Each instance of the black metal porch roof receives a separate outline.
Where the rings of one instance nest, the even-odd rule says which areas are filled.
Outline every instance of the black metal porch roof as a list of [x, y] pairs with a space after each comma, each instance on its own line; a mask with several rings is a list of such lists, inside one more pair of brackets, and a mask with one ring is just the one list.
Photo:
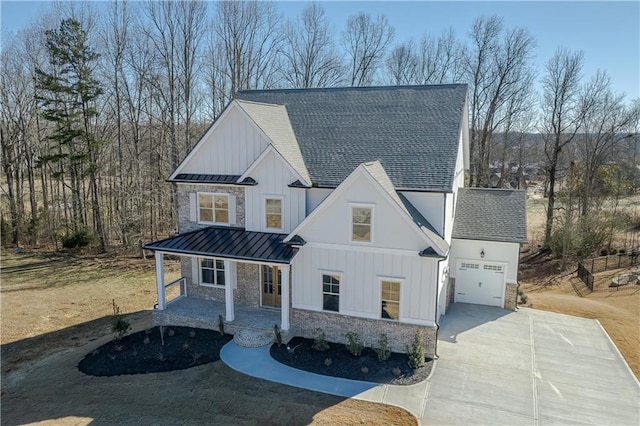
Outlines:
[[181, 234], [162, 240], [145, 245], [144, 248], [149, 250], [180, 254], [198, 255], [232, 259], [260, 261], [275, 263], [288, 264], [292, 260], [298, 249], [282, 242], [288, 234], [247, 231], [243, 228], [223, 227], [213, 226]]

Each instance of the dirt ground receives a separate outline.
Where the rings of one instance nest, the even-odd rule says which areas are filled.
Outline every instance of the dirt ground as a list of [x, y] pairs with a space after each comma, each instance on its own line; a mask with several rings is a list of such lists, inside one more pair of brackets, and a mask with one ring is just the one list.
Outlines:
[[[218, 362], [175, 372], [101, 378], [86, 376], [75, 367], [85, 354], [111, 339], [110, 324], [113, 299], [124, 313], [131, 313], [130, 317], [138, 330], [150, 327], [150, 310], [156, 302], [155, 278], [152, 259], [65, 256], [61, 254], [43, 254], [2, 252], [0, 280], [2, 384], [2, 424], [21, 424], [39, 422], [46, 424], [273, 424], [385, 424], [414, 425], [418, 422], [410, 413], [400, 408], [302, 390], [245, 376]], [[166, 281], [178, 278], [178, 262], [165, 262]]]

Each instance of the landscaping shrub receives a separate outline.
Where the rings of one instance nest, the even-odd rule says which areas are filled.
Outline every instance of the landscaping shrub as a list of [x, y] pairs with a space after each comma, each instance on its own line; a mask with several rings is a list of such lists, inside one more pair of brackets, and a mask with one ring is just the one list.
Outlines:
[[224, 320], [222, 315], [220, 314], [218, 317], [218, 325], [219, 333], [222, 335], [224, 335]]
[[276, 344], [277, 344], [279, 348], [282, 344], [282, 334], [280, 329], [278, 325], [276, 324], [274, 324], [274, 331]]
[[374, 349], [377, 355], [378, 361], [385, 361], [389, 359], [391, 352], [389, 347], [388, 338], [386, 334], [381, 334], [376, 347]]
[[350, 332], [346, 334], [347, 342], [346, 346], [350, 353], [355, 356], [360, 356], [364, 347], [364, 346], [357, 333]]
[[315, 351], [316, 350], [320, 352], [323, 352], [329, 349], [329, 345], [326, 339], [325, 333], [324, 332], [320, 332], [318, 336], [314, 341], [312, 347]]
[[409, 358], [408, 364], [412, 369], [416, 369], [422, 367], [425, 363], [425, 352], [424, 348], [422, 335], [417, 331], [410, 346], [407, 346], [407, 354]]
[[120, 313], [120, 307], [116, 304], [114, 299], [112, 299], [112, 306], [113, 310], [112, 323], [111, 329], [115, 336], [118, 341], [127, 334], [131, 328], [130, 322]]

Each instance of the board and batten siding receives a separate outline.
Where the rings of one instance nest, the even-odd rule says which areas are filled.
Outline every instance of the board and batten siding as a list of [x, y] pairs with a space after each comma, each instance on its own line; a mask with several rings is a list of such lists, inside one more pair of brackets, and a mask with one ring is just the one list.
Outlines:
[[227, 111], [223, 114], [199, 143], [194, 154], [182, 167], [179, 173], [209, 174], [240, 175], [244, 173], [251, 164], [255, 161], [270, 142], [259, 130], [256, 125], [232, 104]]
[[[299, 179], [276, 153], [269, 152], [251, 172], [250, 176], [259, 183], [255, 186], [247, 187], [245, 191], [246, 210], [245, 225], [248, 231], [260, 231], [290, 233], [305, 217], [305, 189], [291, 188], [288, 185]], [[281, 231], [266, 228], [266, 217], [265, 200], [270, 197], [282, 199], [283, 227]]]
[[[311, 243], [302, 247], [292, 263], [292, 306], [295, 308], [322, 312], [322, 273], [335, 273], [341, 275], [340, 288], [340, 310], [339, 314], [374, 319], [381, 319], [381, 293], [380, 278], [397, 279], [401, 281], [400, 310], [400, 322], [433, 326], [435, 318], [435, 287], [437, 283], [438, 263], [436, 259], [422, 258], [416, 255], [409, 255], [367, 252], [349, 249], [343, 250], [335, 248], [318, 247]], [[328, 311], [327, 315], [337, 314]]]
[[[507, 264], [506, 271], [506, 283], [517, 283], [517, 274], [519, 263], [519, 251], [520, 245], [516, 243], [497, 242], [459, 239], [452, 239], [451, 253], [449, 262], [451, 277], [456, 278], [457, 261], [462, 260], [475, 260], [489, 263], [494, 262]], [[480, 255], [481, 251], [484, 251], [484, 259]]]
[[[375, 247], [391, 249], [411, 250], [417, 253], [427, 246], [427, 242], [419, 235], [419, 231], [409, 218], [405, 218], [399, 207], [395, 207], [390, 199], [379, 188], [375, 188], [369, 180], [361, 175], [351, 182], [347, 188], [330, 201], [332, 205], [315, 207], [323, 209], [300, 231], [300, 236], [307, 241], [363, 247]], [[357, 243], [351, 242], [351, 211], [352, 205], [365, 205], [373, 207], [372, 232], [372, 243]]]

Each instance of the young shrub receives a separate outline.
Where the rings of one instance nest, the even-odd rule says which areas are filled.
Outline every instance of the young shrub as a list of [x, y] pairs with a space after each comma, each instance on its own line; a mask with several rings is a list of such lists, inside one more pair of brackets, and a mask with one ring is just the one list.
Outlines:
[[196, 334], [195, 330], [190, 330], [189, 332], [189, 336], [190, 338], [194, 338], [196, 335]]
[[329, 349], [329, 345], [326, 339], [325, 333], [324, 332], [320, 332], [318, 336], [314, 341], [312, 347], [315, 350], [320, 352], [324, 352]]
[[526, 304], [528, 301], [528, 297], [524, 292], [520, 295], [520, 299], [522, 304]]
[[173, 329], [169, 329], [168, 331], [168, 335], [169, 337], [173, 337], [175, 335], [175, 331]]
[[361, 372], [366, 375], [367, 373], [368, 375], [369, 370], [367, 366], [363, 366], [361, 369]]
[[389, 347], [388, 338], [385, 333], [381, 334], [376, 347], [374, 349], [375, 353], [376, 351], [378, 361], [383, 362], [388, 360], [391, 354]]
[[145, 336], [143, 340], [143, 344], [146, 345], [148, 345], [150, 342], [150, 340], [148, 336]]
[[114, 299], [112, 299], [112, 304], [113, 312], [111, 328], [112, 332], [115, 334], [116, 340], [119, 340], [127, 334], [131, 328], [130, 322], [120, 313], [120, 307], [116, 304]]
[[189, 345], [186, 341], [185, 343], [183, 343], [182, 348], [184, 351], [185, 349], [185, 351], [189, 349]]
[[274, 323], [274, 327], [275, 341], [278, 347], [280, 347], [282, 344], [282, 334], [280, 329], [278, 325]]
[[325, 366], [329, 367], [330, 366], [331, 366], [333, 361], [332, 360], [331, 358], [326, 358], [324, 361]]
[[221, 335], [224, 335], [224, 320], [222, 315], [220, 314], [218, 317], [218, 328]]
[[347, 342], [346, 346], [351, 354], [357, 357], [361, 355], [364, 346], [357, 333], [351, 332], [346, 334]]
[[392, 373], [395, 377], [399, 377], [402, 373], [401, 369], [398, 367], [396, 367], [392, 369]]
[[416, 369], [422, 367], [425, 363], [425, 352], [423, 344], [423, 340], [422, 335], [417, 331], [410, 346], [407, 346], [407, 354], [409, 358], [408, 364], [412, 369]]

